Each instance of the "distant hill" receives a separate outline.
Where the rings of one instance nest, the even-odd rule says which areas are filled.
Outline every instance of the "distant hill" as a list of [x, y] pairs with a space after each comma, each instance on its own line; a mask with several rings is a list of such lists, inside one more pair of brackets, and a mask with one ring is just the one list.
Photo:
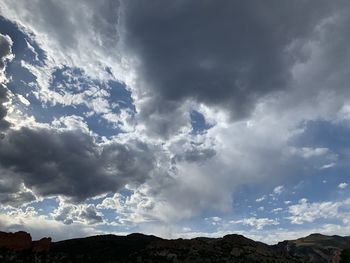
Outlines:
[[[306, 262], [341, 262], [341, 257], [342, 251], [346, 249], [350, 249], [350, 237], [343, 237], [335, 235], [333, 236], [328, 236], [320, 234], [312, 234], [308, 236], [294, 240], [285, 241], [281, 242], [274, 246], [276, 249], [296, 258], [307, 260]], [[350, 262], [348, 259], [342, 262]], [[346, 251], [342, 257], [345, 257]]]
[[183, 239], [167, 240], [154, 236], [139, 234], [131, 234], [126, 236], [106, 235], [95, 236], [68, 240], [52, 243], [49, 252], [35, 252], [28, 250], [16, 251], [5, 248], [0, 248], [0, 262], [6, 263], [10, 262], [41, 263], [53, 262], [58, 263], [87, 263], [147, 262], [151, 263], [162, 262], [229, 262], [249, 262], [254, 263], [273, 262], [277, 263], [290, 262], [304, 262], [317, 263], [330, 262], [334, 263], [349, 262], [350, 254], [350, 237], [328, 236], [317, 234], [294, 240], [284, 241], [272, 246], [252, 240], [240, 235], [227, 235], [221, 238], [205, 238], [201, 237], [190, 239]]

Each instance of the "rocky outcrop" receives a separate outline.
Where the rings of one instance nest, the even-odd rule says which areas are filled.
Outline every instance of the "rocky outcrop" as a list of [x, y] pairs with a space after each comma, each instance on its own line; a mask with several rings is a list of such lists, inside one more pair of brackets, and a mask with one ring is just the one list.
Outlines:
[[42, 238], [41, 240], [37, 241], [32, 241], [32, 238], [30, 234], [26, 232], [22, 231], [11, 233], [1, 232], [0, 230], [0, 247], [6, 248], [7, 249], [16, 251], [27, 250], [31, 250], [35, 252], [44, 252], [48, 251], [51, 243], [51, 238]]
[[350, 248], [350, 237], [332, 236], [328, 236], [320, 234], [312, 234], [306, 237], [293, 240], [287, 240], [279, 243], [273, 246], [274, 250], [279, 252], [282, 256], [291, 256], [297, 258], [306, 262], [315, 263], [329, 263], [327, 262], [337, 263], [342, 262], [341, 259], [342, 251]]
[[14, 233], [12, 233], [0, 232], [0, 247], [3, 247], [14, 250], [22, 250], [31, 249], [32, 245], [32, 240], [31, 235], [25, 232], [21, 231], [18, 232]]
[[32, 250], [35, 252], [45, 252], [49, 251], [49, 250], [51, 243], [51, 239], [50, 237], [46, 237], [44, 238], [43, 238], [38, 241], [33, 241], [32, 244]]

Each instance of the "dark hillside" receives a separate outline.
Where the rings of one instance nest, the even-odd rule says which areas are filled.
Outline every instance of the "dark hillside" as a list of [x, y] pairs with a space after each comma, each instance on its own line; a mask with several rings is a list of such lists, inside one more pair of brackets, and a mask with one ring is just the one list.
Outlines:
[[241, 262], [262, 263], [266, 262], [285, 263], [307, 262], [314, 263], [331, 263], [349, 262], [350, 252], [350, 237], [328, 236], [317, 234], [294, 240], [284, 241], [272, 246], [249, 239], [241, 235], [227, 235], [221, 238], [205, 238], [201, 237], [190, 239], [179, 239], [169, 240], [150, 235], [136, 234], [132, 234], [125, 236], [103, 235], [60, 241], [51, 244], [49, 251], [37, 251], [30, 249], [12, 249], [8, 247], [0, 247], [0, 263], [12, 262], [33, 263], [90, 263], [147, 262], [151, 263], [164, 262], [218, 262], [222, 263], [229, 262]]

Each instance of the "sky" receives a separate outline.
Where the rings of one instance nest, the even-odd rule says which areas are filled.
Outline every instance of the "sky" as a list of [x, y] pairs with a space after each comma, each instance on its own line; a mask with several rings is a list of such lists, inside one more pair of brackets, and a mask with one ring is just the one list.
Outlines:
[[350, 235], [350, 27], [350, 2], [346, 0], [259, 1], [199, 0], [99, 0], [56, 1], [52, 0], [1, 0], [0, 5], [0, 230], [5, 231], [29, 231], [34, 239], [50, 235], [54, 241], [105, 233], [124, 234], [139, 232], [170, 238], [205, 236], [215, 237], [236, 233], [271, 244], [316, 233]]

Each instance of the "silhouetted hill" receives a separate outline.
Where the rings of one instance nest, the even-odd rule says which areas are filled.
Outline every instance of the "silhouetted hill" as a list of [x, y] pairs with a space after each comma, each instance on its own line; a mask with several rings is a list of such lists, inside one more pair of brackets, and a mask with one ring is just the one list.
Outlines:
[[86, 238], [69, 240], [53, 243], [51, 250], [55, 254], [65, 253], [74, 262], [297, 262], [292, 257], [281, 255], [269, 246], [263, 243], [254, 241], [239, 235], [228, 235], [221, 238], [203, 238], [166, 240], [157, 237], [138, 234], [132, 234], [124, 237], [111, 235], [90, 237]]
[[51, 263], [87, 263], [147, 262], [151, 263], [162, 262], [247, 262], [255, 263], [272, 262], [312, 262], [316, 263], [331, 262], [337, 263], [342, 262], [349, 262], [350, 250], [350, 237], [328, 236], [317, 234], [294, 240], [284, 241], [272, 246], [249, 239], [241, 235], [227, 235], [221, 238], [205, 238], [201, 237], [190, 239], [180, 239], [168, 240], [154, 236], [139, 234], [131, 234], [126, 236], [104, 235], [73, 239], [52, 243], [49, 252], [17, 251], [0, 248], [0, 262]]
[[155, 236], [149, 235], [138, 234], [134, 233], [126, 236], [107, 235], [93, 236], [91, 237], [74, 239], [57, 242], [52, 244], [51, 249], [51, 253], [63, 253], [68, 254], [72, 256], [77, 255], [88, 255], [93, 258], [98, 258], [102, 255], [107, 259], [127, 258], [131, 254], [146, 248], [146, 246], [162, 239]]

